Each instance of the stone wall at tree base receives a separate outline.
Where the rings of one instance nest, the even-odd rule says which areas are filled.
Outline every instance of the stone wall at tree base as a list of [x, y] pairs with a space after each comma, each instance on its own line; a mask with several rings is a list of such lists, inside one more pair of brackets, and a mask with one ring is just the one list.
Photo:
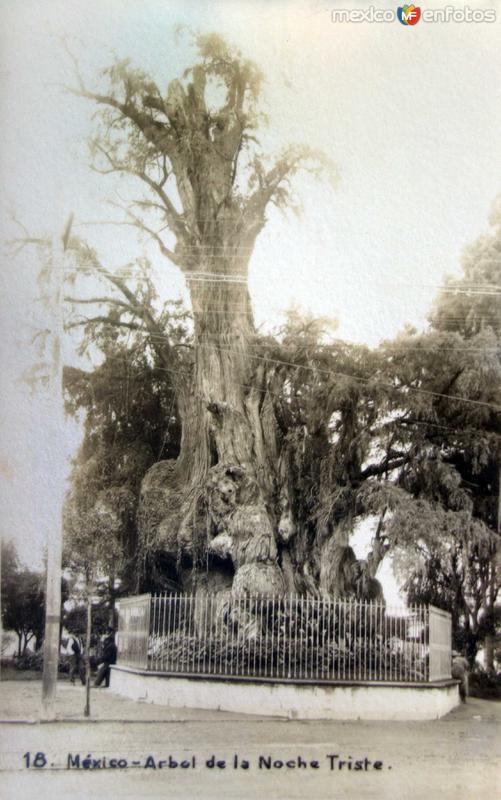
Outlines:
[[372, 720], [414, 721], [439, 719], [454, 709], [459, 703], [458, 683], [452, 680], [428, 684], [369, 684], [361, 681], [322, 683], [275, 681], [248, 679], [174, 677], [116, 665], [112, 669], [111, 690], [130, 699], [178, 708], [194, 708], [220, 710], [233, 712], [283, 717], [291, 719]]

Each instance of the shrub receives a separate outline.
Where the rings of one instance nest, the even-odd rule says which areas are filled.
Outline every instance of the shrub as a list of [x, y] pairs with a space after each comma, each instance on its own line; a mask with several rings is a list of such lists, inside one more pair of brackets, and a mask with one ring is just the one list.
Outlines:
[[478, 668], [469, 675], [469, 692], [471, 696], [487, 699], [501, 699], [501, 676], [489, 674], [485, 670]]
[[[21, 671], [37, 671], [41, 672], [43, 669], [43, 651], [39, 651], [35, 653], [27, 652], [23, 656], [15, 658], [13, 663], [16, 668]], [[70, 663], [69, 656], [61, 655], [59, 659], [58, 671], [61, 673], [68, 673], [69, 671]]]

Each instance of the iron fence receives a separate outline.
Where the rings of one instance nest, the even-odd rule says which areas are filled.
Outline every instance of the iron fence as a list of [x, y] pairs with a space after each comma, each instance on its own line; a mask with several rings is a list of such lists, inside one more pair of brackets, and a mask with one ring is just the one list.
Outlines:
[[432, 607], [416, 606], [396, 610], [380, 602], [288, 596], [235, 596], [226, 593], [218, 594], [176, 595], [167, 593], [130, 598], [120, 601], [118, 646], [120, 663], [159, 672], [252, 678], [328, 681], [349, 680], [406, 682], [426, 682], [450, 677], [450, 615]]

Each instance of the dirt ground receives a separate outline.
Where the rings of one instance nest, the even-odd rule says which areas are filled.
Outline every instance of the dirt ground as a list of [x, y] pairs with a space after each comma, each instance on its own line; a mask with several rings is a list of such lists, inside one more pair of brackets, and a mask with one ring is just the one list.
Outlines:
[[114, 798], [238, 799], [328, 800], [391, 798], [397, 800], [470, 800], [474, 798], [501, 799], [501, 702], [472, 699], [440, 721], [406, 723], [293, 721], [212, 711], [171, 709], [125, 700], [102, 688], [92, 693], [91, 720], [83, 719], [84, 690], [65, 681], [59, 685], [58, 713], [67, 720], [50, 723], [33, 722], [38, 716], [41, 683], [0, 682], [0, 762], [2, 798]]

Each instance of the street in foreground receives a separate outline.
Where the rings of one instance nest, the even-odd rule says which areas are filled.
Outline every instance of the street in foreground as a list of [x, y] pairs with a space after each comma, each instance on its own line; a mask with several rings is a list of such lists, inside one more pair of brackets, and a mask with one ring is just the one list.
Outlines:
[[440, 721], [420, 723], [291, 721], [210, 711], [162, 708], [124, 700], [104, 689], [92, 693], [92, 720], [82, 719], [83, 689], [62, 682], [59, 689], [59, 712], [67, 721], [44, 723], [21, 721], [36, 717], [40, 683], [5, 682], [1, 683], [1, 749], [2, 797], [21, 799], [36, 796], [56, 798], [188, 798], [268, 798], [331, 800], [385, 798], [460, 800], [475, 797], [499, 798], [501, 727], [501, 704], [469, 698], [469, 702]]

